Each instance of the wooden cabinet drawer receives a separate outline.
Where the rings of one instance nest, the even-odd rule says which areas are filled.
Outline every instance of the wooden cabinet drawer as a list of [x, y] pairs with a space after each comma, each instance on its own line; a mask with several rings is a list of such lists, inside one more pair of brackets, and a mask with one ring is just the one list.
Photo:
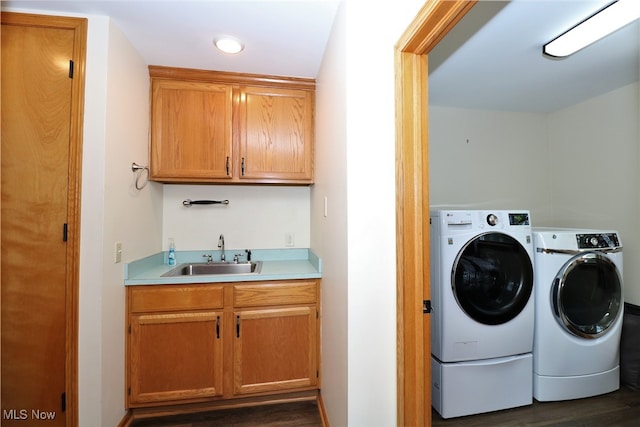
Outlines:
[[234, 307], [253, 307], [275, 305], [302, 304], [313, 304], [317, 302], [317, 282], [313, 280], [309, 281], [297, 281], [288, 282], [266, 282], [246, 284], [238, 284], [234, 285]]
[[149, 286], [129, 287], [130, 309], [132, 313], [147, 312], [158, 312], [209, 309], [222, 309], [224, 304], [223, 291], [223, 285], [160, 285], [156, 286]]

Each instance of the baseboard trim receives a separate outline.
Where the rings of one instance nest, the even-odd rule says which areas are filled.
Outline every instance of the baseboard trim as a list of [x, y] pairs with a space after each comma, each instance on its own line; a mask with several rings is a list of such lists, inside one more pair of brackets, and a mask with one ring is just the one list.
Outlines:
[[328, 419], [323, 401], [321, 393], [318, 393], [317, 402], [319, 412], [323, 427], [330, 427], [329, 419]]
[[[129, 427], [137, 420], [167, 416], [178, 415], [182, 415], [219, 410], [284, 403], [303, 401], [316, 401], [320, 407], [319, 390], [311, 390], [311, 391], [262, 396], [247, 398], [243, 398], [177, 405], [171, 405], [154, 407], [136, 408], [131, 408], [120, 422], [117, 427]], [[321, 410], [320, 415], [323, 421], [323, 426], [329, 426], [325, 422]]]
[[129, 409], [125, 415], [122, 420], [118, 423], [118, 427], [130, 427], [133, 421], [133, 419], [131, 411]]

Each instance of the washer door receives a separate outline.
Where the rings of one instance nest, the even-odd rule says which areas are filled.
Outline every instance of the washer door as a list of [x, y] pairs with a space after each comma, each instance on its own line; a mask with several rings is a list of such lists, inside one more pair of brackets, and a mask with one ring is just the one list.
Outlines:
[[555, 315], [561, 326], [573, 334], [585, 338], [596, 338], [606, 333], [621, 313], [622, 301], [622, 281], [620, 273], [615, 265], [607, 256], [596, 252], [587, 252], [575, 256], [564, 265], [554, 280], [551, 297]]
[[530, 298], [533, 286], [533, 269], [530, 257], [526, 250], [515, 238], [502, 233], [492, 232], [479, 235], [467, 243], [458, 254], [452, 269], [452, 290], [461, 309], [470, 317], [483, 324], [494, 325], [506, 323], [514, 318], [523, 310]]

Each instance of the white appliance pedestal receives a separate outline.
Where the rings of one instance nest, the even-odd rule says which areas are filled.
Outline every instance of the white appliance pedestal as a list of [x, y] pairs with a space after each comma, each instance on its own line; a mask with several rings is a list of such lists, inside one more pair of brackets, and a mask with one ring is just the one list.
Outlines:
[[529, 405], [533, 403], [533, 380], [532, 375], [533, 361], [531, 353], [519, 355], [474, 361], [443, 363], [432, 357], [432, 406], [444, 418], [451, 418]]

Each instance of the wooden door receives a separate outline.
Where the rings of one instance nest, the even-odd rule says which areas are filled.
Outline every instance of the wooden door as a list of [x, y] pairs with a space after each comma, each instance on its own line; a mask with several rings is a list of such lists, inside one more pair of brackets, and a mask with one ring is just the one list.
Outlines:
[[212, 397], [223, 395], [222, 322], [222, 312], [182, 312], [158, 314], [131, 315], [131, 331], [129, 355], [130, 373], [130, 406]]
[[152, 79], [151, 179], [173, 181], [231, 179], [233, 174], [232, 143], [232, 87], [227, 85], [199, 82]]
[[240, 145], [239, 160], [240, 178], [256, 180], [305, 181], [311, 182], [313, 177], [313, 92], [309, 91], [248, 86], [242, 89], [240, 100]]
[[296, 388], [311, 387], [317, 385], [317, 344], [316, 311], [315, 306], [292, 307], [239, 311], [235, 313], [236, 325], [234, 348], [234, 393], [239, 394], [286, 390]]
[[[1, 231], [1, 346], [2, 350], [1, 387], [2, 426], [37, 424], [64, 426], [76, 424], [75, 392], [77, 379], [76, 366], [77, 337], [75, 320], [77, 285], [77, 267], [75, 262], [77, 237], [77, 148], [80, 143], [77, 126], [81, 113], [77, 101], [83, 86], [75, 80], [70, 68], [72, 59], [76, 65], [83, 65], [84, 53], [77, 45], [86, 32], [86, 20], [2, 13], [2, 50]], [[67, 396], [71, 398], [74, 414], [67, 415]]]

